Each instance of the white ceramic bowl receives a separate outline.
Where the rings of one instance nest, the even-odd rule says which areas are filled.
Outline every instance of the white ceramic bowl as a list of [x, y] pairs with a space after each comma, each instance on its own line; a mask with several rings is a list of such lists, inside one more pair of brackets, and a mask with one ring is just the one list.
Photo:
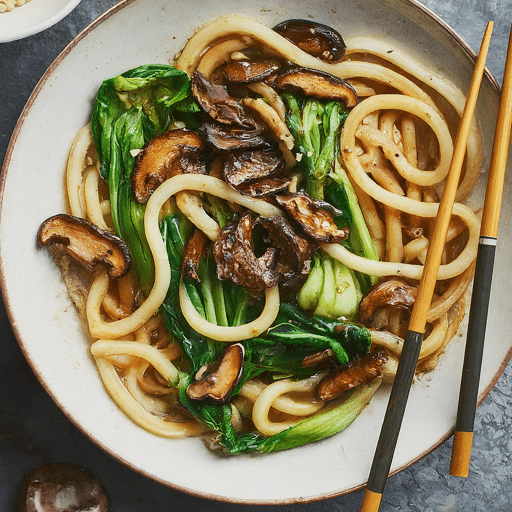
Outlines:
[[71, 12], [80, 2], [80, 0], [33, 0], [20, 7], [15, 7], [12, 11], [8, 12], [0, 13], [0, 43], [12, 41], [24, 38], [40, 32], [52, 26], [58, 22]]
[[[305, 0], [267, 2], [259, 0], [227, 0], [223, 2], [164, 0], [125, 0], [84, 30], [49, 68], [29, 100], [12, 137], [2, 173], [0, 223], [0, 263], [2, 291], [11, 322], [22, 349], [38, 378], [68, 417], [92, 440], [130, 467], [166, 485], [203, 497], [233, 502], [252, 503], [292, 503], [332, 497], [363, 487], [368, 475], [387, 402], [387, 390], [381, 389], [358, 419], [342, 433], [324, 441], [293, 450], [261, 456], [253, 455], [219, 459], [207, 450], [198, 438], [174, 441], [154, 436], [135, 425], [116, 407], [104, 389], [88, 351], [88, 345], [59, 273], [46, 251], [36, 249], [36, 234], [39, 224], [48, 216], [65, 210], [63, 172], [69, 147], [78, 129], [88, 122], [93, 98], [102, 81], [140, 64], [169, 62], [198, 26], [222, 14], [233, 12], [248, 15], [270, 26], [289, 18], [311, 18], [339, 29], [349, 45], [351, 37], [367, 33], [380, 38], [387, 48], [403, 48], [435, 73], [447, 74], [465, 91], [473, 69], [473, 54], [458, 36], [422, 5], [412, 0], [361, 0], [357, 2], [338, 2], [335, 9]], [[413, 384], [391, 471], [396, 472], [429, 453], [448, 438], [454, 426], [464, 343], [464, 337], [456, 336], [434, 372]], [[510, 314], [511, 276], [507, 266], [512, 247], [512, 208], [504, 206], [498, 251], [481, 382], [480, 399], [491, 389], [510, 357], [512, 342]], [[482, 125], [487, 156], [490, 151], [499, 96], [498, 85], [488, 74], [483, 81], [477, 112]], [[510, 202], [510, 174], [504, 197]], [[482, 185], [476, 193], [482, 196]]]

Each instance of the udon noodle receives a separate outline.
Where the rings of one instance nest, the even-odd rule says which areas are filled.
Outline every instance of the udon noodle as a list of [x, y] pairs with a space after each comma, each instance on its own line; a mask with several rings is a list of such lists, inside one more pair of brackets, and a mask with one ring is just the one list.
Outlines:
[[[225, 62], [242, 57], [247, 48], [255, 47], [301, 67], [320, 70], [347, 81], [356, 90], [360, 102], [349, 112], [341, 132], [339, 162], [350, 178], [378, 255], [378, 260], [367, 259], [348, 250], [343, 244], [321, 242], [321, 250], [355, 271], [382, 278], [398, 275], [414, 285], [420, 278], [443, 185], [453, 152], [453, 141], [465, 99], [464, 94], [446, 78], [432, 72], [395, 47], [392, 52], [379, 41], [366, 36], [348, 40], [345, 58], [339, 63], [326, 62], [307, 53], [276, 32], [254, 20], [235, 15], [217, 19], [195, 32], [178, 57], [175, 66], [191, 76], [197, 69], [210, 80]], [[180, 174], [163, 182], [150, 197], [145, 212], [145, 234], [155, 262], [154, 286], [142, 299], [132, 273], [115, 282], [103, 270], [94, 272], [82, 306], [92, 340], [91, 349], [104, 384], [114, 401], [133, 421], [154, 434], [174, 438], [203, 434], [209, 430], [180, 406], [176, 388], [184, 358], [180, 345], [168, 336], [160, 310], [168, 289], [171, 270], [158, 224], [165, 210], [177, 207], [213, 241], [222, 227], [206, 212], [200, 196], [205, 192], [264, 217], [284, 216], [282, 209], [269, 202], [241, 194], [220, 179], [212, 168], [211, 175]], [[465, 294], [471, 280], [479, 232], [479, 219], [463, 202], [476, 184], [482, 164], [482, 139], [474, 121], [443, 260], [418, 365], [418, 372], [432, 370], [457, 329], [465, 311]], [[326, 372], [322, 371], [304, 379], [283, 378], [272, 382], [260, 377], [246, 381], [231, 402], [232, 422], [236, 430], [248, 423], [265, 437], [279, 433], [329, 406], [314, 398], [314, 389]], [[88, 125], [80, 131], [71, 149], [67, 169], [67, 192], [70, 214], [90, 221], [104, 230], [112, 230], [108, 191], [100, 175], [100, 166]], [[251, 322], [236, 326], [216, 325], [201, 317], [181, 284], [180, 304], [184, 317], [197, 333], [228, 344], [258, 336], [272, 325], [279, 309], [280, 292], [277, 286], [266, 289], [264, 309]], [[286, 107], [278, 93], [266, 82], [248, 84], [243, 106], [254, 109], [271, 129], [290, 169], [297, 161], [293, 138], [286, 125]], [[408, 316], [406, 311], [383, 307], [375, 313], [371, 330], [373, 346], [384, 348], [388, 359], [383, 368], [385, 378], [392, 379], [402, 347]]]

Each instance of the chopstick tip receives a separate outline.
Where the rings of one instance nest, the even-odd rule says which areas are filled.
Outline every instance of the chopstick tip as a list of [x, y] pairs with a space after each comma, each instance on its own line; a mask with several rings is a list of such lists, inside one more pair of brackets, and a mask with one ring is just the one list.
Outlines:
[[473, 432], [456, 431], [454, 435], [454, 440], [452, 450], [452, 454], [450, 466], [450, 475], [464, 478], [468, 477], [472, 444]]
[[360, 512], [378, 512], [380, 504], [382, 497], [381, 493], [374, 492], [366, 488]]

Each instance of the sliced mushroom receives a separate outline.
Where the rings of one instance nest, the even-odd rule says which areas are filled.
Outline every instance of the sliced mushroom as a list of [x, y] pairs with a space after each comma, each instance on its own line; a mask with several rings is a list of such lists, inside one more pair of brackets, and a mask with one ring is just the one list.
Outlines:
[[195, 229], [193, 234], [189, 239], [185, 247], [181, 268], [181, 274], [191, 278], [198, 282], [200, 281], [198, 270], [199, 263], [203, 255], [205, 254], [207, 245], [209, 240], [205, 233], [199, 229]]
[[91, 271], [98, 264], [105, 264], [109, 277], [120, 278], [127, 274], [131, 266], [131, 258], [128, 248], [123, 240], [116, 236], [100, 229], [89, 221], [76, 217], [64, 214], [59, 214], [46, 219], [39, 228], [38, 235], [39, 242], [43, 245], [59, 244], [70, 256]]
[[258, 82], [263, 80], [275, 73], [281, 68], [280, 62], [276, 59], [259, 59], [255, 60], [231, 60], [227, 62], [222, 71], [223, 76], [228, 82], [245, 84], [249, 83]]
[[187, 173], [206, 174], [206, 164], [207, 156], [204, 143], [200, 135], [196, 132], [184, 129], [174, 129], [162, 133], [150, 140], [136, 157], [132, 179], [132, 186], [136, 199], [142, 204], [146, 203], [151, 195], [162, 182], [175, 175]]
[[264, 178], [235, 187], [237, 191], [244, 195], [247, 195], [253, 197], [263, 197], [271, 195], [280, 194], [286, 191], [291, 183], [292, 179], [288, 177], [278, 178], [280, 177], [272, 177], [268, 178]]
[[324, 350], [307, 356], [303, 358], [302, 362], [302, 366], [306, 368], [331, 368], [338, 360], [336, 355], [333, 350], [329, 348]]
[[370, 288], [361, 301], [359, 307], [358, 315], [360, 322], [367, 326], [370, 326], [373, 315], [380, 308], [388, 306], [403, 310], [411, 310], [417, 295], [417, 288], [411, 285], [404, 279], [400, 277], [393, 276], [381, 279], [377, 284]]
[[234, 126], [230, 126], [213, 123], [203, 123], [198, 130], [203, 136], [206, 141], [216, 150], [224, 152], [239, 150], [267, 148], [271, 148], [275, 145], [263, 135], [264, 130], [264, 126], [257, 126], [251, 129], [247, 129]]
[[254, 254], [253, 231], [257, 218], [252, 212], [247, 212], [235, 223], [228, 224], [222, 228], [213, 246], [213, 252], [217, 267], [217, 276], [221, 279], [228, 279], [249, 289], [259, 290], [276, 286], [279, 282], [279, 274], [274, 270], [277, 254], [277, 250], [269, 247], [262, 256], [258, 257]]
[[320, 207], [314, 200], [304, 193], [288, 194], [276, 196], [275, 198], [278, 204], [284, 208], [301, 227], [307, 235], [319, 242], [335, 243], [343, 241], [349, 236], [350, 232], [348, 228], [343, 228], [339, 229], [334, 221], [333, 216], [328, 212]]
[[316, 388], [315, 393], [317, 400], [326, 401], [336, 398], [346, 391], [369, 382], [382, 374], [382, 367], [387, 360], [387, 357], [383, 351], [373, 351], [363, 356], [354, 358], [346, 364], [339, 367], [321, 380]]
[[293, 19], [280, 23], [272, 29], [290, 41], [307, 53], [320, 59], [329, 62], [336, 63], [341, 61], [345, 54], [346, 46], [342, 37], [337, 31], [330, 27], [310, 20]]
[[298, 233], [289, 222], [283, 217], [272, 217], [267, 219], [261, 219], [261, 223], [268, 231], [273, 244], [281, 250], [276, 266], [276, 270], [285, 275], [289, 275], [306, 272], [310, 270], [310, 261], [311, 255], [318, 249], [318, 244], [312, 241], [308, 238]]
[[194, 96], [203, 110], [219, 123], [238, 126], [248, 128], [253, 128], [255, 124], [253, 119], [247, 115], [240, 102], [229, 94], [225, 86], [218, 84], [214, 84], [210, 83], [204, 74], [196, 70], [192, 76], [191, 85], [191, 91]]
[[221, 404], [225, 402], [236, 385], [239, 383], [243, 373], [244, 365], [245, 347], [240, 343], [236, 343], [227, 346], [220, 360], [208, 366], [204, 372], [202, 372], [200, 378], [191, 383], [186, 390], [186, 394], [189, 399], [202, 401], [214, 404]]
[[109, 501], [106, 493], [99, 480], [86, 470], [73, 464], [55, 463], [37, 467], [27, 474], [20, 489], [18, 503], [18, 512], [107, 512], [109, 507]]
[[281, 92], [290, 91], [324, 100], [335, 100], [343, 102], [348, 109], [356, 106], [358, 102], [358, 97], [354, 88], [349, 84], [343, 80], [323, 71], [297, 67], [280, 74], [276, 77], [273, 83], [276, 89]]
[[283, 173], [286, 167], [286, 163], [280, 150], [274, 149], [270, 150], [259, 150], [245, 151], [241, 153], [231, 153], [226, 159], [223, 166], [223, 175], [226, 182], [230, 185], [234, 187], [259, 179], [279, 175]]

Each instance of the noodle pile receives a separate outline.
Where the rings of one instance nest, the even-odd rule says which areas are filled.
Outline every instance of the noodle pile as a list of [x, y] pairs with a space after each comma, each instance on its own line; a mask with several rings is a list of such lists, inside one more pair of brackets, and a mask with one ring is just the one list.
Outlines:
[[[340, 162], [351, 179], [380, 260], [376, 262], [351, 253], [340, 244], [321, 243], [321, 249], [354, 270], [377, 277], [400, 276], [416, 283], [420, 278], [443, 185], [453, 153], [453, 140], [466, 98], [453, 84], [431, 73], [399, 51], [384, 52], [379, 42], [365, 36], [348, 41], [346, 57], [338, 64], [327, 63], [309, 55], [271, 29], [255, 21], [235, 15], [219, 18], [201, 29], [186, 44], [175, 65], [190, 75], [197, 69], [210, 78], [217, 68], [246, 47], [257, 46], [300, 66], [322, 70], [347, 81], [355, 88], [361, 102], [349, 112], [340, 136]], [[284, 215], [280, 209], [265, 201], [241, 195], [217, 177], [187, 174], [170, 178], [157, 188], [146, 205], [145, 232], [155, 263], [155, 284], [146, 299], [141, 299], [131, 273], [114, 283], [103, 270], [95, 273], [83, 308], [93, 340], [91, 350], [106, 388], [119, 407], [140, 426], [158, 435], [174, 438], [201, 434], [208, 430], [178, 405], [176, 386], [184, 356], [178, 344], [168, 338], [159, 309], [165, 297], [170, 279], [170, 267], [158, 223], [164, 211], [176, 206], [213, 241], [221, 228], [206, 212], [194, 192], [207, 192], [267, 217]], [[472, 276], [480, 225], [475, 213], [462, 203], [470, 194], [478, 178], [482, 162], [482, 141], [476, 122], [472, 127], [467, 153], [434, 298], [417, 371], [431, 370], [458, 328], [465, 311], [465, 293]], [[248, 418], [263, 436], [276, 434], [323, 409], [324, 403], [313, 399], [313, 390], [321, 377], [321, 373], [303, 380], [282, 379], [269, 384], [257, 378], [245, 383], [231, 405], [235, 430]], [[86, 218], [103, 229], [111, 229], [108, 194], [100, 174], [89, 125], [79, 132], [70, 153], [67, 170], [67, 190], [71, 215]], [[235, 327], [217, 326], [200, 317], [181, 287], [180, 304], [186, 320], [199, 333], [217, 341], [231, 342], [255, 337], [267, 330], [275, 319], [281, 298], [277, 287], [265, 290], [265, 306], [260, 316], [248, 324]], [[408, 316], [402, 311], [385, 307], [373, 316], [372, 343], [385, 349], [389, 357], [385, 372], [392, 379], [402, 347]], [[262, 82], [249, 86], [258, 97], [244, 101], [270, 123], [289, 166], [294, 165], [293, 140], [284, 123], [285, 107], [274, 90]]]

